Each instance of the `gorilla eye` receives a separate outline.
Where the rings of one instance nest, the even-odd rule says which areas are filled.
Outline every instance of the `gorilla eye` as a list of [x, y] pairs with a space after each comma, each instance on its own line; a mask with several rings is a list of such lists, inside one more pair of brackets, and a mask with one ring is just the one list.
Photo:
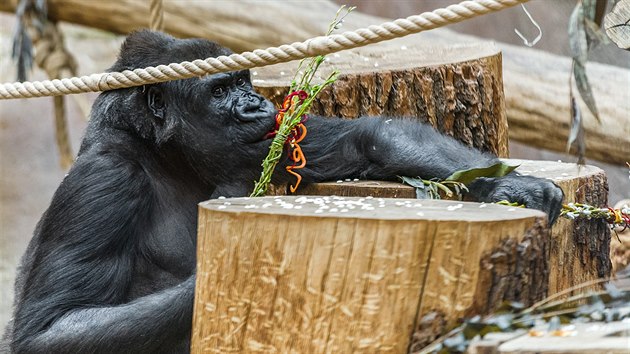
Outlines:
[[243, 86], [246, 84], [245, 80], [242, 78], [238, 78], [236, 82], [237, 85], [242, 87]]
[[225, 88], [222, 86], [217, 86], [212, 89], [212, 93], [215, 97], [219, 97], [223, 96], [224, 92], [225, 92]]

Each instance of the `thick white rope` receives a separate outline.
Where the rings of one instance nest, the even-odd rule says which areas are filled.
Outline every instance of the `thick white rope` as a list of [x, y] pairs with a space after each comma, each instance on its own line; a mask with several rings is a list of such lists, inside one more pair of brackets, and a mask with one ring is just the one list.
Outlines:
[[190, 62], [175, 63], [120, 72], [94, 74], [87, 76], [41, 81], [8, 83], [0, 84], [0, 99], [26, 98], [103, 91], [168, 81], [224, 72], [247, 69], [337, 52], [343, 50], [360, 47], [436, 28], [500, 10], [529, 1], [530, 0], [475, 0], [466, 1], [440, 9], [401, 19], [341, 34], [317, 37], [301, 42], [269, 48], [265, 50], [258, 49], [253, 51]]

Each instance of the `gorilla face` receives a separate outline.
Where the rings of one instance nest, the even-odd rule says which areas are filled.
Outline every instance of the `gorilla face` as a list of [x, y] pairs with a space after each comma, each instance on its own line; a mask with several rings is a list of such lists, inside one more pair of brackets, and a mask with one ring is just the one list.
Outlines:
[[222, 117], [220, 124], [215, 125], [216, 131], [222, 131], [226, 136], [231, 137], [230, 141], [237, 144], [254, 144], [263, 141], [265, 136], [274, 126], [274, 118], [276, 111], [272, 103], [254, 91], [249, 79], [249, 71], [241, 71], [239, 72], [213, 75], [202, 79], [202, 90], [208, 98], [206, 105], [200, 104], [200, 106], [205, 108], [205, 112], [195, 116], [204, 116], [216, 122], [216, 117]]
[[[271, 141], [264, 138], [274, 128], [276, 111], [272, 103], [254, 91], [248, 70], [244, 70], [143, 86], [136, 88], [120, 90], [102, 95], [103, 109], [109, 110], [114, 106], [126, 115], [127, 124], [140, 136], [153, 142], [159, 150], [173, 156], [182, 156], [201, 175], [213, 179], [212, 184], [218, 180], [239, 178], [234, 173], [236, 160], [243, 170], [251, 171], [246, 178], [251, 179], [250, 174], [257, 170], [268, 151]], [[210, 41], [201, 39], [179, 40], [164, 34], [142, 31], [130, 35], [122, 48], [120, 58], [110, 70], [114, 71], [131, 70], [135, 68], [173, 63], [232, 54], [230, 50]]]
[[[150, 115], [149, 119], [157, 123], [156, 131], [158, 144], [165, 147], [174, 147], [186, 157], [190, 164], [201, 168], [203, 174], [220, 177], [215, 171], [230, 171], [236, 160], [241, 167], [245, 164], [250, 171], [258, 166], [268, 151], [271, 140], [264, 139], [274, 127], [276, 110], [271, 102], [253, 90], [249, 76], [249, 71], [240, 71], [153, 85], [145, 91], [146, 108]], [[230, 178], [237, 177], [232, 174]]]

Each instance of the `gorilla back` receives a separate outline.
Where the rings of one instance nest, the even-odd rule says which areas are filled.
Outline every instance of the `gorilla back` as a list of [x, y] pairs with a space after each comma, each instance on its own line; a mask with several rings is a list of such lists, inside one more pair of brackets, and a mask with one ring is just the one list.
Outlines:
[[[194, 282], [196, 231], [196, 204], [211, 195], [221, 180], [243, 177], [252, 181], [269, 142], [262, 142], [262, 136], [272, 128], [275, 111], [270, 103], [252, 91], [247, 71], [107, 92], [98, 97], [92, 110], [91, 119], [76, 162], [55, 193], [50, 206], [40, 221], [20, 267], [15, 291], [14, 318], [7, 331], [10, 350], [17, 353], [66, 352], [188, 352]], [[115, 71], [227, 54], [228, 50], [206, 40], [178, 40], [159, 33], [139, 32], [127, 38], [119, 58], [111, 70]]]
[[[19, 269], [15, 290], [14, 317], [5, 335], [10, 351], [16, 353], [122, 353], [188, 353], [192, 314], [195, 274], [197, 202], [220, 196], [244, 196], [251, 192], [270, 144], [265, 138], [274, 126], [275, 108], [252, 89], [248, 70], [105, 92], [98, 97], [76, 162], [54, 195], [51, 204], [40, 220]], [[429, 126], [403, 119], [395, 119], [387, 124], [381, 118], [363, 118], [351, 121], [313, 116], [306, 122], [310, 135], [300, 144], [310, 163], [301, 171], [304, 183], [351, 178], [394, 179], [398, 175], [444, 178], [457, 170], [496, 164], [496, 157], [479, 152], [437, 132]], [[118, 60], [110, 70], [116, 71], [229, 54], [229, 50], [209, 41], [199, 39], [179, 40], [157, 32], [141, 31], [130, 35], [123, 45]], [[470, 185], [470, 193], [478, 200], [491, 202], [506, 199], [544, 210], [553, 222], [558, 214], [563, 193], [550, 181], [513, 174], [504, 177], [479, 179]], [[283, 160], [274, 176], [275, 182], [281, 183], [290, 179], [282, 165], [289, 162]]]

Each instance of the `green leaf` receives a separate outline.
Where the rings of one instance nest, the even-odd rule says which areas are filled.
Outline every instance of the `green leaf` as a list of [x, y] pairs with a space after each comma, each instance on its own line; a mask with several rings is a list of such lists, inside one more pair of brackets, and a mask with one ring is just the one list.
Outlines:
[[573, 66], [573, 73], [576, 81], [576, 85], [582, 99], [585, 103], [591, 112], [599, 122], [600, 120], [595, 100], [592, 91], [591, 87], [586, 74], [585, 68], [583, 64], [576, 60]]
[[521, 311], [526, 307], [523, 303], [515, 301], [510, 301], [506, 300], [501, 303], [501, 304], [495, 311], [496, 314], [509, 313], [514, 313], [520, 311]]
[[416, 188], [424, 189], [425, 187], [423, 180], [419, 178], [414, 178], [403, 176], [398, 176], [402, 179], [403, 183], [404, 183]]
[[588, 19], [585, 19], [585, 23], [586, 27], [587, 37], [589, 41], [595, 44], [601, 43], [604, 44], [609, 44], [610, 41], [602, 29], [594, 22]]
[[571, 92], [570, 96], [571, 108], [571, 117], [572, 117], [569, 137], [567, 143], [567, 152], [569, 152], [572, 147], [576, 147], [577, 151], [578, 159], [578, 164], [583, 165], [585, 164], [585, 154], [586, 146], [581, 112], [576, 100], [572, 92]]
[[455, 335], [444, 340], [443, 345], [444, 343], [444, 346], [452, 350], [458, 350], [462, 347], [461, 353], [465, 349], [468, 342], [467, 339], [463, 333], [459, 333]]
[[584, 9], [585, 18], [588, 20], [593, 21], [596, 25], [600, 26], [602, 24], [603, 20], [608, 4], [608, 0], [582, 0], [582, 2]]
[[588, 51], [588, 46], [587, 35], [585, 30], [584, 11], [581, 3], [578, 3], [573, 11], [569, 20], [568, 34], [569, 36], [569, 43], [572, 56], [575, 60], [583, 64], [587, 61]]
[[405, 184], [407, 184], [415, 188], [416, 194], [416, 199], [429, 199], [429, 193], [428, 195], [427, 187], [424, 182], [425, 181], [420, 178], [415, 178], [403, 176], [398, 176], [402, 181]]
[[480, 334], [481, 331], [488, 326], [487, 324], [480, 322], [467, 322], [462, 332], [463, 333], [463, 337], [467, 340], [473, 339], [475, 337]]
[[503, 162], [499, 162], [495, 164], [488, 167], [480, 168], [475, 168], [467, 170], [460, 170], [455, 172], [445, 179], [451, 181], [455, 181], [468, 185], [477, 178], [482, 177], [501, 177], [506, 175], [516, 169], [520, 165], [512, 166], [507, 164]]

